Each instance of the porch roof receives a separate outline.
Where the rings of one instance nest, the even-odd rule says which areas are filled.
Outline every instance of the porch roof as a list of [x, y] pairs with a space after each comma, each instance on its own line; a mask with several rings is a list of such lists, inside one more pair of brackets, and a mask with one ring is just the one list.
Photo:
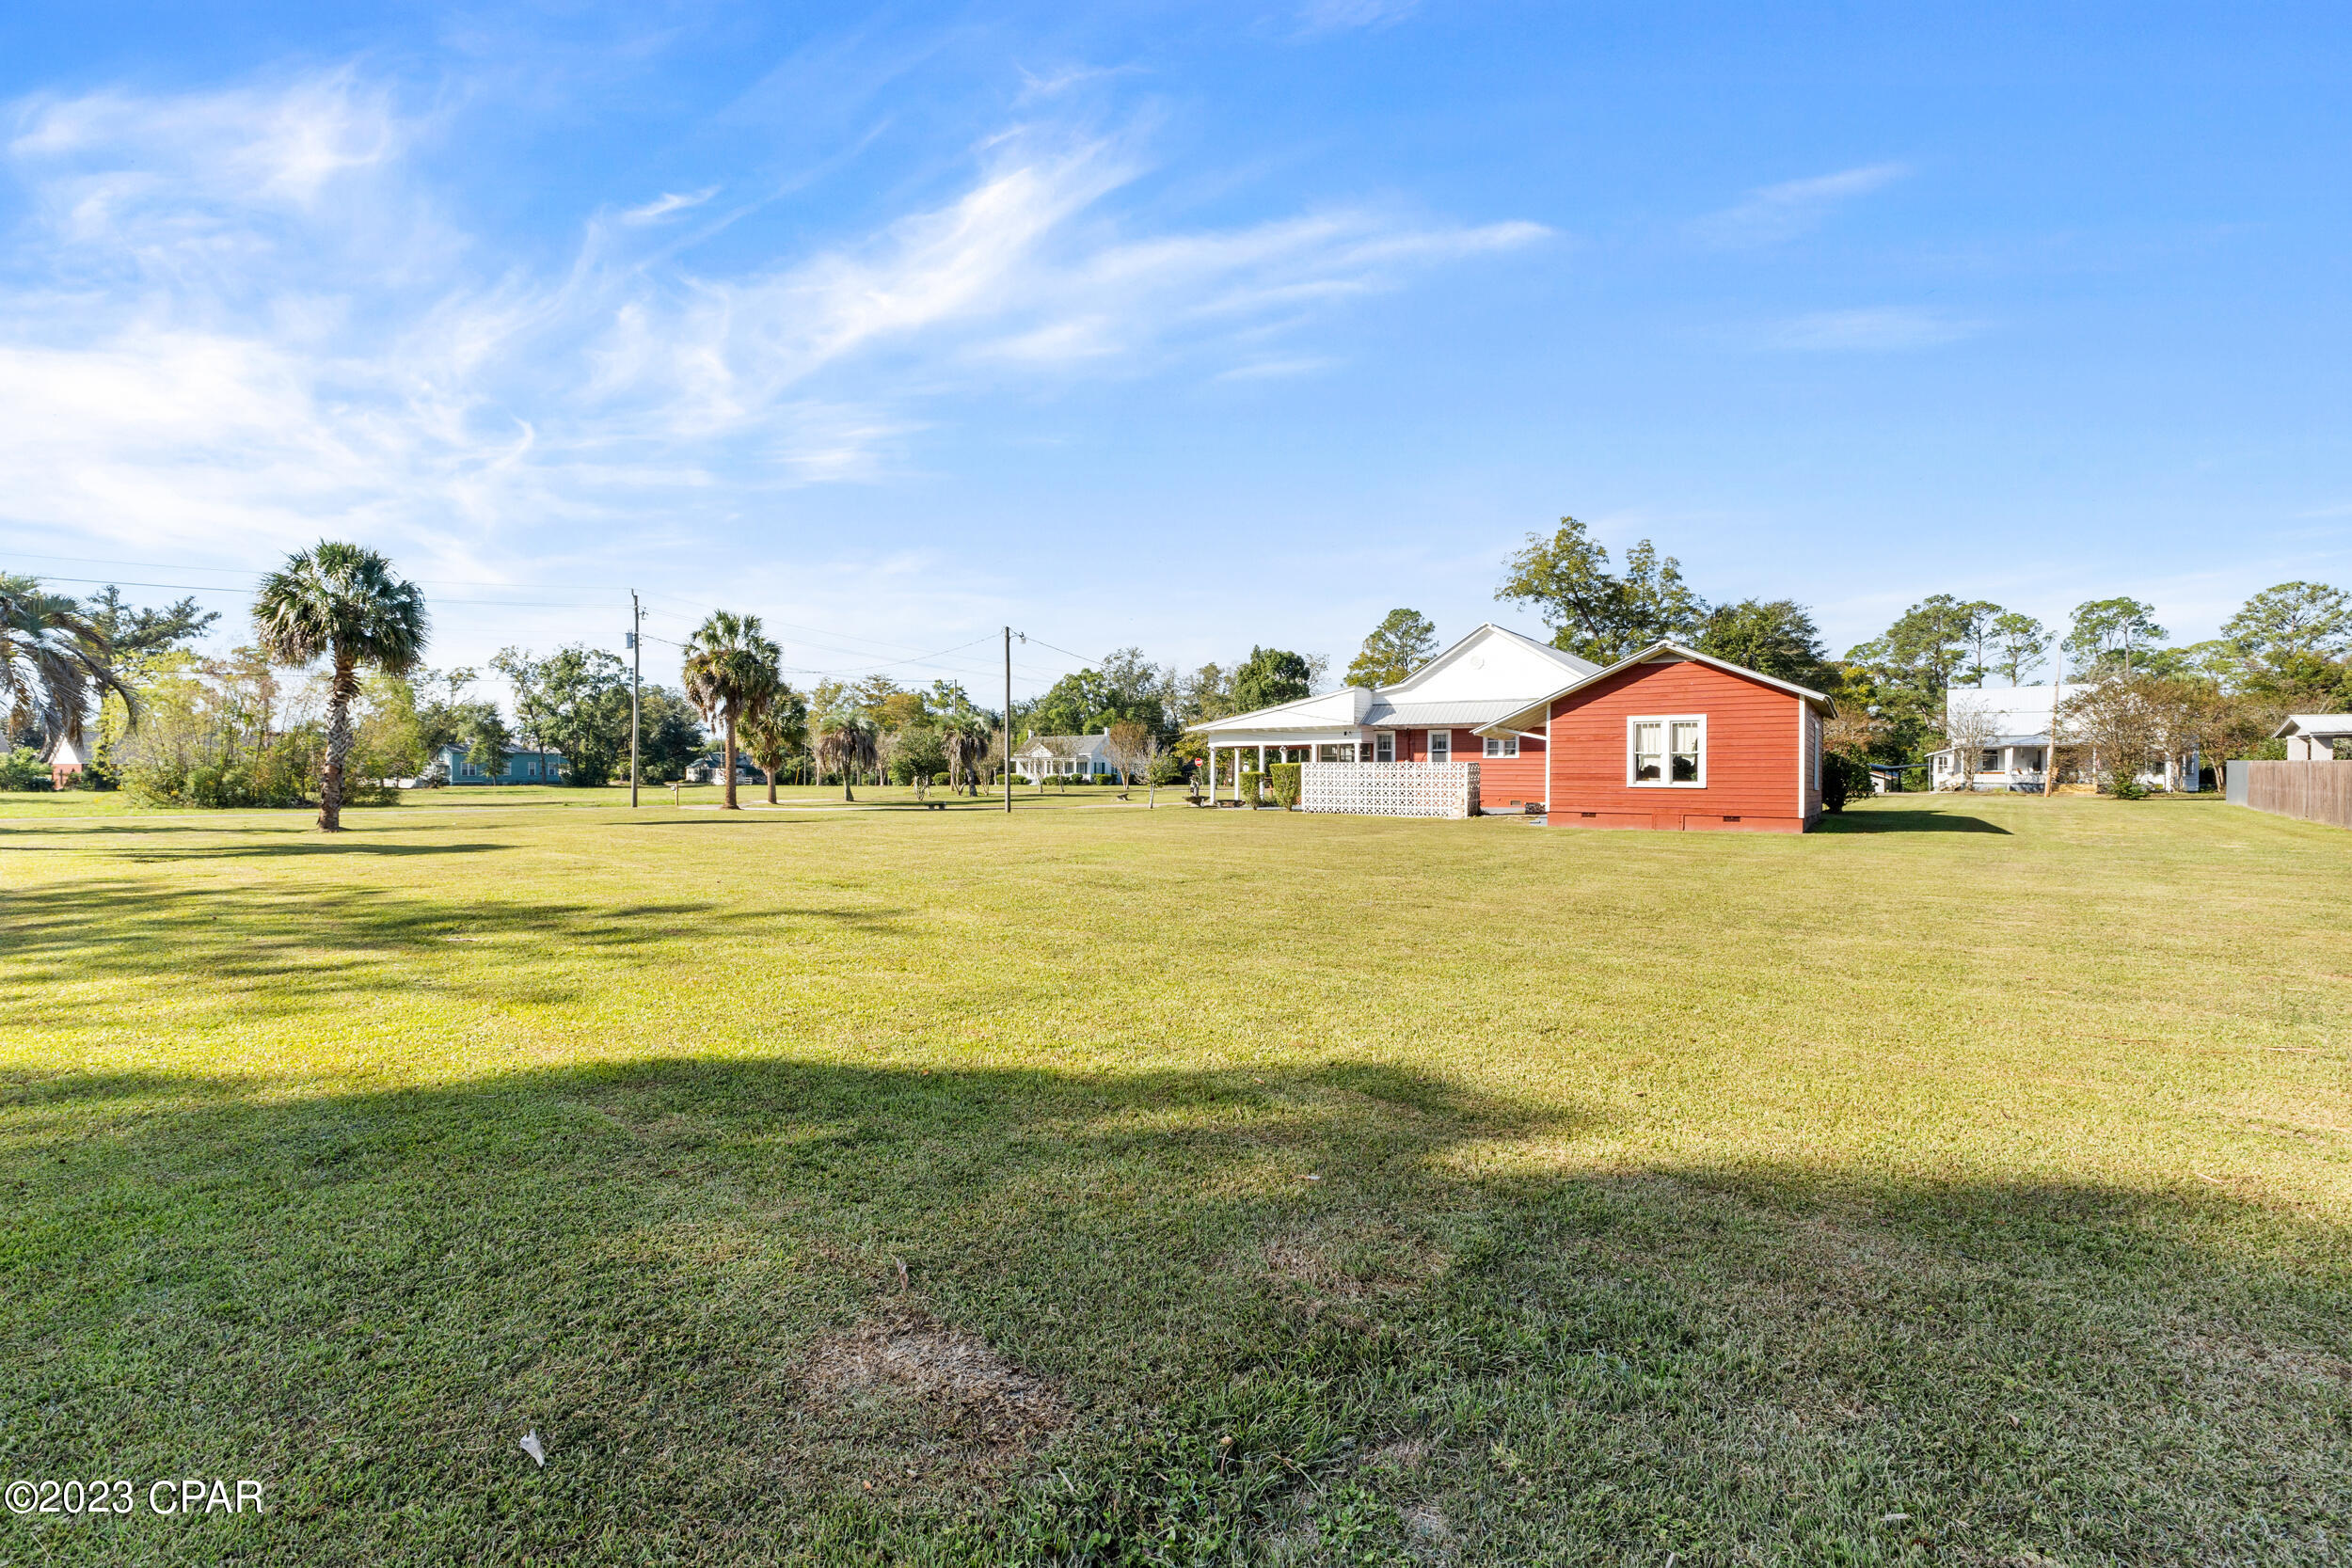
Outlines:
[[2306, 736], [2315, 738], [2330, 738], [2352, 736], [2352, 713], [2322, 713], [2289, 714], [2273, 733], [2272, 738], [2284, 738], [2295, 736]]

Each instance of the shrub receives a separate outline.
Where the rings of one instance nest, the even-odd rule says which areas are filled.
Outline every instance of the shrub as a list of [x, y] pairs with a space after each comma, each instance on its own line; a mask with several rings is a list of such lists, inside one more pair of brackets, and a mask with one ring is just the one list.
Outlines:
[[1832, 752], [1823, 755], [1822, 783], [1823, 805], [1827, 812], [1840, 813], [1851, 800], [1868, 797], [1872, 792], [1871, 775], [1866, 763], [1847, 753]]
[[1153, 756], [1147, 773], [1147, 782], [1152, 785], [1165, 787], [1184, 782], [1187, 772], [1185, 760], [1171, 751], [1163, 750]]
[[52, 771], [33, 748], [19, 745], [0, 758], [0, 789], [24, 792], [46, 792], [53, 788]]
[[1256, 771], [1245, 771], [1239, 775], [1240, 797], [1246, 804], [1255, 807], [1261, 804], [1261, 793], [1264, 781], [1264, 775]]
[[1275, 801], [1284, 810], [1295, 809], [1301, 797], [1302, 785], [1302, 764], [1284, 763], [1270, 765], [1268, 774]]
[[2108, 788], [2113, 798], [2125, 800], [2139, 800], [2147, 798], [2148, 790], [2135, 772], [2120, 770], [2110, 778]]

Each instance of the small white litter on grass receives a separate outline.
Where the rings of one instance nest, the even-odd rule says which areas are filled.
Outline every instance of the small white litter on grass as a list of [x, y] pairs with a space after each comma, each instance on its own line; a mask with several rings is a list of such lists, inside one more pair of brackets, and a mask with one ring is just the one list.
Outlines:
[[547, 1464], [545, 1446], [534, 1428], [526, 1433], [519, 1441], [518, 1446], [542, 1468]]
[[1891, 1513], [1882, 1516], [1882, 1524], [1904, 1523], [1909, 1521], [1912, 1516], [1905, 1513]]

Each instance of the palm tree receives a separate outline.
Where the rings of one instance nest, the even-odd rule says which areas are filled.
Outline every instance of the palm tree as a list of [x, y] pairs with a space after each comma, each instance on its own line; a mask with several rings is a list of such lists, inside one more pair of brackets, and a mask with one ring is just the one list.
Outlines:
[[135, 693], [112, 668], [113, 648], [104, 631], [70, 598], [45, 591], [37, 578], [0, 573], [0, 701], [6, 701], [9, 732], [39, 725], [50, 742], [61, 738], [79, 746], [87, 715], [108, 693], [119, 696], [133, 723], [139, 714]]
[[855, 800], [851, 787], [852, 770], [874, 766], [878, 756], [878, 735], [873, 721], [854, 709], [835, 709], [821, 716], [817, 724], [815, 749], [820, 770], [840, 770], [846, 800]]
[[959, 778], [966, 782], [968, 792], [977, 797], [979, 772], [993, 740], [993, 729], [977, 713], [955, 715], [943, 724], [942, 740], [949, 765], [951, 789], [956, 787]]
[[349, 708], [360, 690], [360, 667], [370, 665], [389, 675], [401, 676], [418, 665], [428, 636], [428, 619], [423, 594], [416, 584], [397, 577], [384, 556], [357, 545], [324, 541], [312, 549], [291, 554], [284, 566], [262, 579], [252, 610], [257, 643], [275, 663], [300, 666], [325, 657], [330, 663], [326, 748], [321, 769], [320, 830], [339, 832], [344, 764], [354, 740]]
[[777, 805], [776, 774], [788, 758], [806, 750], [808, 742], [808, 716], [804, 698], [782, 682], [766, 708], [744, 726], [743, 738], [747, 753], [767, 777], [767, 804]]
[[683, 674], [686, 694], [706, 720], [722, 724], [724, 736], [724, 789], [723, 809], [739, 811], [736, 778], [739, 726], [758, 719], [782, 689], [779, 645], [764, 637], [758, 616], [714, 610], [688, 642]]

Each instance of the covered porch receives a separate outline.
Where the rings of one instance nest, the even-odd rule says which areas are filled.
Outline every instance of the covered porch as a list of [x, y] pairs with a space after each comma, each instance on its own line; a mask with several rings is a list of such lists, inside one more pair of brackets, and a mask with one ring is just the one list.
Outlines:
[[1206, 738], [1204, 760], [1208, 780], [1208, 803], [1218, 804], [1220, 787], [1226, 788], [1225, 800], [1240, 800], [1240, 778], [1246, 771], [1263, 774], [1271, 764], [1319, 762], [1349, 763], [1394, 760], [1393, 732], [1352, 729], [1275, 732]]

